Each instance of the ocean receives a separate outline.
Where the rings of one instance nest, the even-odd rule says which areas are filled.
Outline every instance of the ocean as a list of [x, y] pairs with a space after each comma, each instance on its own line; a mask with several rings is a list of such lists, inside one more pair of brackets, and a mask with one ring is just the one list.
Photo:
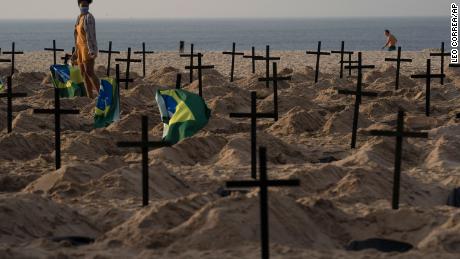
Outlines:
[[[231, 48], [232, 42], [236, 42], [239, 50], [247, 50], [254, 46], [261, 51], [268, 43], [272, 49], [281, 50], [299, 50], [316, 49], [317, 41], [322, 41], [323, 50], [339, 49], [341, 40], [346, 41], [346, 49], [353, 50], [378, 50], [385, 44], [384, 30], [388, 29], [392, 31], [399, 41], [404, 50], [421, 50], [429, 48], [439, 48], [441, 41], [446, 41], [446, 47], [450, 46], [450, 17], [414, 18], [370, 18], [323, 18], [289, 19], [206, 19], [132, 20], [97, 20], [97, 33], [99, 48], [104, 50], [108, 45], [108, 41], [113, 41], [113, 48], [119, 50], [125, 50], [129, 47], [139, 49], [142, 42], [146, 42], [148, 49], [159, 51], [169, 51], [178, 49], [179, 41], [183, 40], [187, 44], [194, 43], [197, 50], [210, 51], [226, 50]], [[11, 42], [15, 40], [18, 50], [30, 51], [41, 50], [46, 47], [51, 47], [53, 38], [57, 41], [58, 48], [70, 49], [73, 44], [73, 32], [74, 20], [0, 20], [0, 46], [3, 50], [11, 48]]]

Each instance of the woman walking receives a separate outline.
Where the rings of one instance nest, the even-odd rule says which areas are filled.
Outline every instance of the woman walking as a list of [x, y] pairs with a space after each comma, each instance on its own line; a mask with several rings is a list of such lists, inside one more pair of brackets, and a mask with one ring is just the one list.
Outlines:
[[93, 15], [89, 11], [89, 5], [94, 1], [90, 0], [78, 0], [78, 4], [80, 9], [80, 14], [77, 19], [74, 32], [75, 40], [75, 51], [72, 57], [72, 65], [78, 65], [84, 80], [88, 97], [93, 98], [95, 97], [94, 92], [98, 93], [100, 84], [94, 69], [98, 51], [96, 36], [95, 19]]

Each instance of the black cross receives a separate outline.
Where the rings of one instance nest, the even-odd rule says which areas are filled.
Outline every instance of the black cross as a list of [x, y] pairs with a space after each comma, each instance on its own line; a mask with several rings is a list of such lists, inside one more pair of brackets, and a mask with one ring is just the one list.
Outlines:
[[230, 116], [232, 118], [251, 118], [251, 176], [253, 179], [257, 179], [257, 150], [257, 118], [273, 118], [276, 116], [271, 113], [257, 113], [257, 94], [254, 90], [251, 93], [251, 113], [231, 113]]
[[142, 116], [142, 137], [140, 142], [117, 142], [117, 146], [123, 148], [131, 148], [136, 147], [141, 148], [142, 152], [142, 198], [143, 196], [142, 206], [147, 206], [149, 203], [149, 160], [148, 155], [149, 149], [156, 148], [160, 148], [170, 146], [167, 142], [155, 142], [149, 141], [148, 134], [148, 116]]
[[62, 57], [60, 59], [64, 61], [64, 64], [67, 64], [69, 59], [74, 55], [75, 51], [75, 47], [72, 47], [72, 52], [71, 54], [65, 53], [66, 54]]
[[317, 83], [319, 79], [320, 61], [320, 56], [323, 55], [331, 55], [331, 53], [329, 52], [321, 52], [321, 41], [319, 41], [317, 51], [307, 51], [306, 53], [307, 55], [311, 54], [312, 55], [316, 55], [316, 62], [315, 79], [315, 83]]
[[403, 110], [398, 112], [397, 127], [397, 131], [374, 130], [370, 130], [369, 134], [375, 136], [396, 137], [395, 162], [394, 171], [393, 194], [392, 199], [392, 208], [396, 210], [399, 209], [400, 184], [400, 182], [402, 153], [403, 137], [416, 138], [428, 138], [428, 133], [408, 132], [404, 131], [404, 114]]
[[53, 40], [53, 47], [51, 48], [46, 48], [43, 50], [48, 51], [52, 51], [53, 53], [53, 63], [54, 61], [53, 65], [56, 65], [57, 63], [57, 57], [56, 53], [59, 52], [63, 52], [66, 50], [62, 49], [57, 49], [56, 46], [56, 40]]
[[278, 82], [281, 81], [285, 81], [292, 80], [292, 76], [284, 77], [278, 77], [277, 64], [276, 62], [273, 62], [273, 77], [267, 78], [259, 78], [258, 80], [262, 82], [273, 82], [274, 105], [274, 121], [278, 121], [279, 114], [278, 109]]
[[358, 62], [357, 60], [355, 61], [352, 60], [352, 54], [355, 54], [353, 53], [348, 53], [348, 60], [346, 61], [342, 61], [339, 63], [348, 64], [348, 65], [343, 68], [348, 69], [348, 76], [350, 77], [352, 74], [352, 64], [357, 64]]
[[[270, 54], [270, 47], [268, 44], [266, 47], [266, 52], [265, 57], [263, 56], [259, 56], [255, 57], [255, 60], [262, 60], [266, 62], [266, 78], [269, 78], [270, 76], [270, 61], [278, 61], [282, 59], [279, 57], [271, 57]], [[269, 85], [269, 81], [266, 81], [266, 86], [268, 89]]]
[[230, 181], [226, 183], [226, 188], [259, 188], [260, 209], [261, 243], [261, 259], [269, 259], [269, 220], [268, 197], [268, 187], [291, 187], [300, 186], [300, 180], [296, 179], [288, 180], [269, 180], [267, 176], [267, 151], [265, 147], [260, 147], [259, 151], [260, 165], [260, 180], [256, 181]]
[[185, 43], [184, 41], [180, 41], [179, 46], [179, 53], [184, 53]]
[[255, 47], [252, 47], [251, 54], [252, 55], [244, 55], [243, 58], [250, 58], [252, 61], [252, 72], [253, 74], [256, 73], [256, 60], [259, 60], [264, 57], [260, 56], [256, 56], [255, 51]]
[[33, 109], [34, 114], [54, 114], [55, 124], [55, 166], [57, 170], [61, 168], [61, 115], [76, 115], [80, 113], [80, 110], [60, 109], [60, 102], [59, 89], [55, 87], [54, 90], [54, 102], [55, 104], [54, 109]]
[[[441, 52], [437, 53], [430, 53], [430, 56], [439, 56], [441, 61], [440, 68], [441, 69], [440, 74], [444, 74], [444, 63], [445, 57], [450, 56], [450, 54], [449, 52], [445, 52], [445, 44], [443, 41], [441, 44]], [[444, 77], [441, 77], [440, 79], [441, 85], [444, 85]]]
[[75, 51], [75, 47], [73, 47], [72, 50], [72, 54], [68, 54], [66, 53], [62, 58], [61, 56], [61, 60], [65, 61], [64, 62], [64, 66], [65, 65], [67, 64], [69, 59], [74, 55]]
[[232, 47], [232, 51], [230, 52], [223, 52], [224, 55], [230, 55], [232, 56], [231, 63], [231, 67], [230, 82], [232, 82], [234, 81], [234, 77], [235, 61], [235, 56], [244, 56], [244, 53], [240, 52], [236, 52], [236, 43], [233, 43]]
[[109, 41], [109, 46], [108, 50], [99, 50], [99, 53], [107, 53], [108, 55], [107, 73], [108, 78], [110, 75], [111, 64], [112, 54], [120, 54], [120, 51], [116, 51], [112, 50], [112, 41]]
[[115, 59], [116, 62], [125, 62], [127, 63], [126, 68], [125, 86], [125, 90], [129, 88], [129, 82], [133, 82], [130, 77], [130, 69], [131, 63], [139, 63], [142, 61], [139, 59], [131, 59], [131, 48], [128, 48], [127, 57], [126, 59]]
[[[197, 54], [198, 60], [198, 65], [196, 66], [186, 66], [186, 69], [192, 69], [190, 70], [197, 69], [198, 71], [199, 89], [199, 96], [202, 97], [203, 97], [202, 82], [202, 70], [205, 69], [214, 69], [215, 66], [213, 65], [202, 65], [202, 59], [203, 55], [200, 53]], [[192, 58], [193, 60], [193, 57]]]
[[427, 67], [426, 74], [412, 75], [411, 78], [418, 79], [426, 79], [426, 93], [425, 112], [426, 116], [430, 116], [430, 109], [431, 87], [431, 80], [434, 78], [444, 78], [446, 74], [432, 74], [431, 71], [431, 59], [427, 59]]
[[144, 43], [143, 41], [142, 46], [142, 51], [135, 51], [134, 54], [142, 54], [143, 58], [142, 57], [143, 67], [143, 77], [147, 76], [146, 75], [146, 54], [153, 54], [156, 52], [152, 51], [146, 51], [145, 41]]
[[11, 56], [11, 77], [14, 73], [15, 69], [15, 56], [18, 55], [22, 55], [25, 53], [22, 51], [16, 51], [15, 48], [15, 42], [12, 42], [12, 47], [11, 51], [7, 51], [2, 53], [5, 54], [10, 54]]
[[174, 88], [178, 89], [181, 89], [181, 86], [182, 76], [179, 72], [176, 76], [176, 87]]
[[189, 67], [188, 65], [186, 68], [187, 69], [189, 69], [190, 75], [190, 83], [194, 82], [193, 81], [193, 76], [194, 58], [199, 56], [197, 55], [199, 54], [194, 54], [194, 44], [191, 44], [191, 47], [190, 54], [181, 54], [180, 57], [186, 57], [190, 59]]
[[[343, 78], [344, 61], [344, 55], [347, 54], [349, 55], [349, 61], [351, 61], [351, 55], [355, 52], [351, 51], [345, 51], [345, 43], [343, 40], [341, 43], [341, 50], [339, 51], [331, 51], [332, 54], [340, 54], [340, 78]], [[351, 75], [351, 70], [349, 70], [349, 71]], [[348, 64], [351, 65], [351, 63]]]
[[13, 98], [16, 98], [27, 97], [27, 93], [13, 93], [12, 88], [12, 77], [8, 75], [7, 80], [7, 92], [5, 93], [0, 93], [0, 98], [7, 98], [7, 132], [10, 133], [12, 132], [13, 110], [13, 103], [12, 105]]
[[[360, 105], [362, 101], [362, 97], [364, 96], [369, 97], [377, 97], [379, 93], [373, 92], [362, 91], [362, 73], [361, 69], [358, 69], [358, 75], [357, 86], [355, 91], [345, 90], [338, 90], [339, 95], [340, 94], [351, 95], [355, 95], [355, 100], [353, 120], [352, 133], [351, 147], [352, 149], [356, 148], [357, 135], [359, 115]], [[358, 67], [363, 67], [362, 64], [362, 55], [360, 51], [358, 54]]]
[[396, 81], [395, 90], [398, 90], [399, 88], [400, 74], [401, 62], [412, 62], [412, 59], [402, 59], [401, 56], [401, 47], [398, 47], [398, 49], [397, 58], [385, 58], [385, 61], [390, 62], [397, 62], [396, 75]]

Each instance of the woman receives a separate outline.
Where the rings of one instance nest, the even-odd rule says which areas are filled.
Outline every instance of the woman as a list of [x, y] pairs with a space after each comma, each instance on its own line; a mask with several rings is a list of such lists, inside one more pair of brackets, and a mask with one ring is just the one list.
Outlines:
[[72, 57], [72, 65], [78, 65], [81, 71], [82, 76], [83, 76], [87, 93], [90, 98], [95, 98], [94, 91], [98, 94], [99, 88], [99, 80], [96, 75], [94, 68], [98, 50], [96, 38], [95, 20], [93, 15], [89, 11], [89, 6], [92, 2], [92, 0], [78, 0], [78, 5], [79, 5], [81, 14], [78, 16], [74, 32], [76, 49]]

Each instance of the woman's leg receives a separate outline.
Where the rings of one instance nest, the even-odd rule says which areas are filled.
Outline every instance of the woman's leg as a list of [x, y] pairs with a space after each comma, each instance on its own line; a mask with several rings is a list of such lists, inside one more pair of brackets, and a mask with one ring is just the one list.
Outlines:
[[88, 76], [87, 74], [86, 67], [83, 63], [80, 63], [79, 66], [81, 74], [83, 77], [84, 82], [87, 94], [89, 98], [93, 99], [94, 97], [92, 90], [92, 86]]
[[94, 59], [90, 59], [85, 65], [86, 76], [87, 76], [89, 83], [90, 81], [91, 89], [94, 90], [96, 92], [96, 96], [98, 94], [100, 86], [100, 83], [98, 78], [95, 73], [94, 69], [95, 63]]

